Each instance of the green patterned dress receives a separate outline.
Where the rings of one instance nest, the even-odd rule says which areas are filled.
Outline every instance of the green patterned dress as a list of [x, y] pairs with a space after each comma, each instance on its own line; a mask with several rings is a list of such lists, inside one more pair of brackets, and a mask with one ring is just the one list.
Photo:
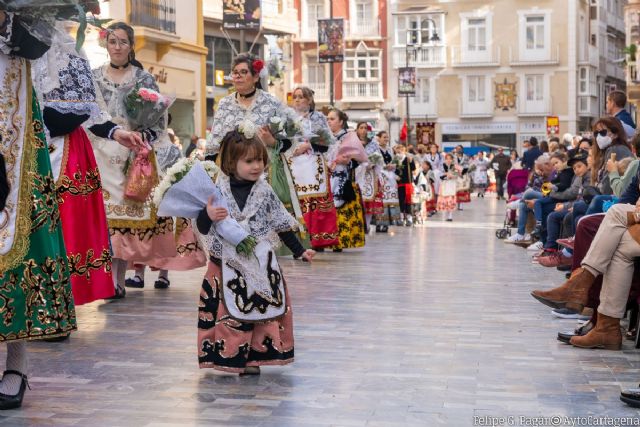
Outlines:
[[8, 179], [12, 189], [5, 210], [0, 213], [0, 341], [8, 341], [26, 339], [30, 340], [63, 335], [76, 329], [75, 311], [69, 279], [69, 273], [59, 214], [56, 188], [51, 171], [50, 159], [38, 102], [32, 89], [28, 63], [24, 59], [0, 55], [0, 82], [3, 86], [0, 96], [0, 149], [6, 158]]

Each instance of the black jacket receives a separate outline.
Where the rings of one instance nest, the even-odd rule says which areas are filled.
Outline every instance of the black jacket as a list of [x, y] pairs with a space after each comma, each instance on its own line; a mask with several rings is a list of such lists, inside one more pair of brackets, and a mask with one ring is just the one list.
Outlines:
[[7, 179], [5, 163], [4, 157], [0, 153], [0, 211], [4, 210], [6, 201], [8, 197], [10, 189], [9, 184]]
[[522, 165], [528, 170], [533, 170], [535, 165], [535, 161], [543, 154], [539, 147], [537, 145], [524, 152], [522, 159]]

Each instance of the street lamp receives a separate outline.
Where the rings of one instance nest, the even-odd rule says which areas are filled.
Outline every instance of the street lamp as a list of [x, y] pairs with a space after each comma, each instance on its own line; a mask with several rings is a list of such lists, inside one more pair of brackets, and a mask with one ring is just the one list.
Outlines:
[[[408, 68], [409, 66], [409, 47], [418, 49], [419, 47], [413, 41], [410, 45], [410, 41], [412, 37], [411, 33], [417, 33], [421, 29], [407, 29], [406, 35], [405, 52], [405, 67]], [[410, 142], [411, 129], [410, 120], [410, 105], [409, 94], [406, 95], [406, 113], [407, 135], [407, 146]], [[433, 19], [429, 18], [425, 18], [421, 21], [429, 21], [433, 26], [433, 31], [428, 41], [435, 42], [440, 41], [437, 31], [437, 24]], [[417, 42], [417, 37], [415, 37], [415, 41]]]

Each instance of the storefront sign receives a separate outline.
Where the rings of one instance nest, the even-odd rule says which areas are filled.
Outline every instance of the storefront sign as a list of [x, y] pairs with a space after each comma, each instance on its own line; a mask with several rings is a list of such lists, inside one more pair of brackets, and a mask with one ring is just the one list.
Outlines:
[[540, 133], [544, 134], [546, 131], [546, 122], [543, 120], [535, 122], [520, 122], [520, 133]]
[[400, 67], [399, 70], [399, 83], [398, 94], [401, 96], [415, 96], [416, 90], [416, 67]]
[[223, 24], [224, 28], [239, 29], [256, 29], [260, 28], [261, 22], [261, 4], [260, 0], [223, 0]]
[[517, 131], [517, 123], [513, 122], [494, 122], [492, 123], [450, 123], [442, 124], [442, 133], [445, 134], [515, 134]]
[[558, 135], [559, 133], [559, 117], [557, 116], [547, 116], [546, 119], [546, 126], [547, 134], [550, 135]]
[[344, 19], [340, 18], [338, 19], [318, 19], [318, 62], [323, 63], [344, 62]]

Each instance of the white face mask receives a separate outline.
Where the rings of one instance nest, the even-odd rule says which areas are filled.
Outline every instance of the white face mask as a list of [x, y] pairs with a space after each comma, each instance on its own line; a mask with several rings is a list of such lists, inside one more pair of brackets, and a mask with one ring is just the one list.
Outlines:
[[610, 136], [606, 135], [606, 136], [597, 135], [596, 140], [598, 147], [602, 150], [606, 149], [607, 147], [611, 145], [612, 140]]

